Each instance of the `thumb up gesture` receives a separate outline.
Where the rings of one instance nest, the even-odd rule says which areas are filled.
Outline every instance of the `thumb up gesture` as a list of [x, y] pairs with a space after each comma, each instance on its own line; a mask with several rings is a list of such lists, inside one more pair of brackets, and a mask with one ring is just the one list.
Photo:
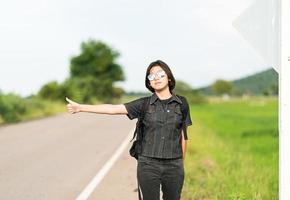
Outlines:
[[68, 102], [67, 107], [68, 111], [72, 114], [80, 112], [81, 108], [80, 110], [80, 104], [77, 103], [73, 101], [66, 97], [66, 101]]

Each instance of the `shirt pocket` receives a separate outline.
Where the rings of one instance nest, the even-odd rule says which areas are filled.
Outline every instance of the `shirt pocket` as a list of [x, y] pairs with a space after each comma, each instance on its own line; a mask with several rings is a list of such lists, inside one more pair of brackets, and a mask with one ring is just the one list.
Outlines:
[[174, 111], [174, 122], [176, 126], [176, 128], [180, 128], [182, 125], [182, 115], [181, 106], [177, 106], [179, 105], [175, 106]]
[[158, 116], [157, 118], [157, 114], [156, 107], [154, 106], [149, 106], [147, 110], [145, 112], [144, 120], [144, 124], [146, 124], [148, 126], [153, 125], [151, 124], [156, 123]]

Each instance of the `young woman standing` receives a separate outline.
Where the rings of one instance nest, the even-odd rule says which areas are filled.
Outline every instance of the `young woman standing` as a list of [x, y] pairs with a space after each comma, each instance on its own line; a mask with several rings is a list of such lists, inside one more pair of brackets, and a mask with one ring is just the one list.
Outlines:
[[[147, 69], [145, 79], [145, 86], [153, 93], [150, 97], [150, 102], [143, 119], [144, 129], [141, 152], [138, 158], [137, 171], [137, 178], [139, 186], [139, 198], [146, 200], [160, 200], [160, 184], [164, 200], [179, 200], [183, 185], [184, 179], [184, 167], [183, 163], [185, 158], [187, 136], [182, 130], [182, 110], [181, 108], [182, 100], [172, 91], [175, 86], [175, 79], [168, 65], [160, 59], [151, 63]], [[76, 103], [67, 98], [68, 103], [67, 107], [70, 113], [85, 112], [92, 112], [102, 114], [109, 114], [113, 115], [120, 114], [126, 114], [130, 120], [140, 117], [144, 98], [140, 98], [127, 103], [115, 105], [111, 104], [87, 105]], [[187, 113], [185, 123], [186, 127], [192, 125], [189, 107], [185, 97], [185, 106]]]

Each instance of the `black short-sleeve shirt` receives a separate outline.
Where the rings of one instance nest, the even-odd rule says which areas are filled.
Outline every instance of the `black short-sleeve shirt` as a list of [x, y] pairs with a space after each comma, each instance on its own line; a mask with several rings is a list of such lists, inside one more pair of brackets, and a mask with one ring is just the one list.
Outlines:
[[[182, 157], [181, 135], [182, 123], [182, 117], [181, 106], [182, 102], [180, 98], [173, 93], [169, 99], [164, 100], [160, 100], [156, 93], [154, 93], [149, 97], [150, 101], [149, 106], [145, 113], [143, 121], [144, 125], [144, 130], [143, 134], [142, 147], [141, 155], [145, 156], [163, 158], [178, 158]], [[125, 103], [124, 104], [128, 113], [127, 115], [130, 120], [140, 117], [140, 115], [145, 97], [144, 97]], [[190, 114], [190, 109], [187, 101], [185, 97], [185, 99], [187, 114], [185, 122], [186, 126], [192, 125]], [[187, 136], [185, 139], [188, 140]]]

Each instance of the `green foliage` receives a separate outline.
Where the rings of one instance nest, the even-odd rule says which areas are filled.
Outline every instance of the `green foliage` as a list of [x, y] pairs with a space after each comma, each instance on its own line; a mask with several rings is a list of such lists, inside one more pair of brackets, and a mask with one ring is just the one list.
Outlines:
[[66, 110], [62, 103], [55, 101], [46, 100], [37, 98], [37, 96], [31, 95], [30, 97], [24, 98], [12, 93], [6, 94], [4, 94], [0, 93], [0, 124], [12, 123], [29, 120], [58, 113], [63, 112]]
[[278, 174], [279, 170], [278, 163], [279, 144], [278, 131], [278, 102], [277, 98], [256, 98], [248, 101], [239, 100], [198, 105], [191, 105], [191, 113], [193, 125], [189, 127], [188, 135], [189, 136], [185, 166], [186, 172], [183, 200], [212, 199], [223, 199], [227, 200], [242, 199], [253, 200], [278, 199]]
[[193, 89], [192, 88], [191, 86], [183, 81], [179, 80], [176, 80], [176, 84], [174, 89], [173, 92], [175, 93], [186, 97], [189, 103], [205, 103], [206, 101], [205, 97], [203, 96], [197, 91]]
[[24, 103], [24, 102], [20, 96], [10, 93], [6, 95], [2, 94], [0, 96], [0, 113], [2, 120], [4, 120], [6, 122], [16, 122], [20, 121], [20, 115], [24, 114], [26, 112], [27, 108]]
[[190, 92], [188, 91], [192, 91], [192, 87], [188, 84], [185, 82], [180, 80], [176, 80], [176, 84], [174, 90], [174, 91], [184, 94]]
[[42, 98], [49, 100], [58, 100], [63, 99], [66, 89], [62, 86], [64, 85], [59, 84], [55, 81], [52, 81], [42, 86], [37, 95]]
[[118, 97], [123, 94], [122, 90], [114, 88], [113, 84], [117, 81], [121, 81], [125, 80], [124, 74], [122, 70], [121, 66], [116, 63], [115, 60], [119, 55], [119, 53], [100, 41], [90, 40], [81, 44], [81, 51], [80, 55], [73, 57], [71, 60], [70, 68], [71, 80], [74, 86], [73, 89], [80, 92], [74, 92], [77, 94], [72, 94], [81, 98], [80, 101], [85, 102], [91, 103], [93, 98], [96, 97], [101, 100], [108, 102], [112, 102], [114, 98]]
[[115, 63], [115, 59], [119, 56], [119, 53], [112, 49], [102, 42], [98, 41], [90, 40], [81, 44], [81, 54], [72, 58], [71, 60], [70, 69], [71, 78], [92, 76], [101, 79], [110, 79], [113, 81], [124, 81], [124, 75], [120, 65]]
[[216, 94], [220, 95], [225, 94], [229, 94], [231, 93], [233, 88], [232, 84], [228, 81], [219, 79], [220, 80], [217, 80], [213, 83], [212, 88], [212, 89]]
[[274, 95], [278, 95], [278, 84], [277, 86], [278, 82], [277, 84], [273, 84], [267, 88], [263, 91], [263, 95], [268, 96]]

